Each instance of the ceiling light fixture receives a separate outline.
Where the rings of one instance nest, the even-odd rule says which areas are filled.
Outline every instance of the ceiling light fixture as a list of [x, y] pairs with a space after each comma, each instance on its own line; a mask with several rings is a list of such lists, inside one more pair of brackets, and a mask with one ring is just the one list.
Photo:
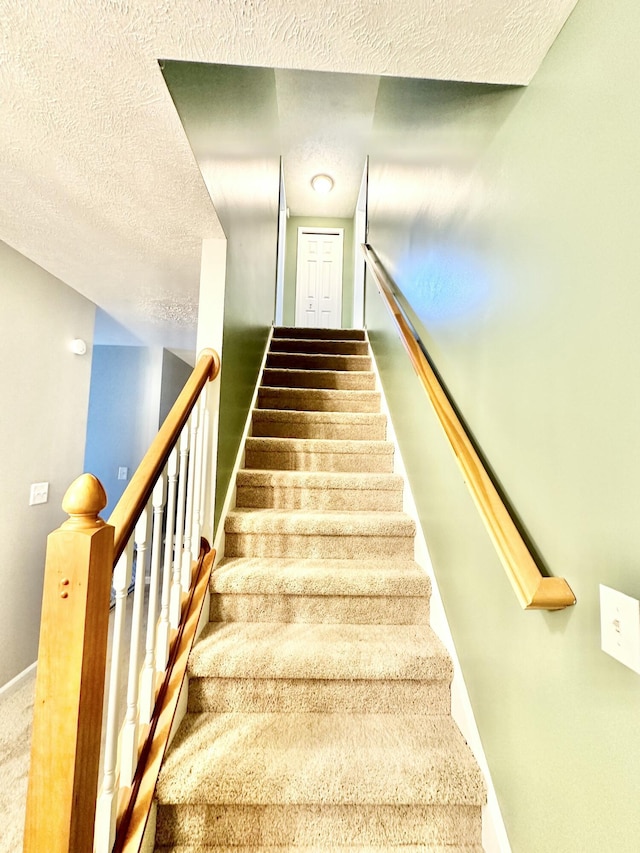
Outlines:
[[312, 188], [317, 192], [321, 194], [328, 194], [333, 189], [334, 183], [333, 179], [329, 175], [323, 174], [318, 174], [312, 178], [311, 183]]

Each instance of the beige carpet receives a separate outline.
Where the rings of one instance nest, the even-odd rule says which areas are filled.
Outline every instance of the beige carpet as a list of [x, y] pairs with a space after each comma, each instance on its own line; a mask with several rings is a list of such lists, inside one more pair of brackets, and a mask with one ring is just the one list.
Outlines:
[[0, 836], [0, 853], [15, 853], [22, 850], [31, 735], [35, 689], [35, 670], [31, 670], [24, 679], [13, 688], [0, 696], [0, 769], [2, 776], [2, 784], [0, 788], [0, 818], [2, 829]]
[[429, 626], [430, 580], [414, 561], [415, 524], [402, 510], [402, 479], [393, 473], [393, 456], [364, 334], [358, 331], [282, 329], [275, 331], [245, 453], [245, 468], [238, 474], [236, 506], [225, 523], [225, 557], [212, 577], [211, 620], [189, 660], [189, 711], [169, 752], [158, 786], [157, 851], [180, 853], [305, 850], [388, 851], [481, 852], [481, 809], [486, 794], [479, 769], [449, 713], [452, 669], [448, 654]]

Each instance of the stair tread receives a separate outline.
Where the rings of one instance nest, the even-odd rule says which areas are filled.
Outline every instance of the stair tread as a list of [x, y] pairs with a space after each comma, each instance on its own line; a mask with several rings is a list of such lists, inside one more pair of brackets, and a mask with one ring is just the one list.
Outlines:
[[[154, 853], [318, 853], [318, 851], [326, 850], [332, 853], [389, 853], [389, 846], [353, 845], [338, 845], [330, 844], [330, 846], [282, 845], [236, 846], [210, 846], [212, 845], [156, 847]], [[399, 845], [393, 844], [393, 850], [402, 853], [443, 853], [485, 853], [482, 845]]]
[[257, 437], [249, 436], [246, 441], [246, 448], [250, 450], [259, 450], [277, 452], [302, 453], [340, 453], [352, 455], [361, 454], [371, 454], [392, 456], [394, 452], [393, 443], [385, 440], [337, 439], [312, 439], [273, 437]]
[[452, 673], [450, 660], [445, 648], [428, 625], [403, 625], [243, 622], [211, 622], [205, 628], [191, 655], [189, 662], [189, 677], [260, 678], [292, 678], [304, 680], [450, 680]]
[[268, 387], [262, 386], [258, 392], [258, 407], [273, 409], [283, 409], [320, 411], [379, 412], [380, 408], [381, 396], [380, 391], [368, 390], [320, 389], [289, 388], [276, 386]]
[[228, 512], [224, 528], [227, 533], [243, 532], [296, 534], [301, 535], [344, 536], [352, 535], [389, 536], [413, 536], [415, 532], [415, 523], [410, 516], [402, 512], [378, 511], [341, 511], [337, 512], [262, 508], [258, 509], [240, 507]]
[[397, 474], [374, 472], [366, 472], [356, 473], [350, 472], [294, 471], [274, 469], [256, 469], [246, 468], [239, 471], [236, 482], [239, 487], [251, 485], [265, 487], [331, 489], [370, 490], [386, 490], [401, 491], [403, 487], [403, 478]]
[[321, 713], [229, 713], [187, 714], [170, 749], [159, 779], [157, 792], [160, 803], [331, 804], [454, 804], [475, 805], [485, 802], [484, 781], [468, 747], [453, 720], [447, 716]]
[[318, 354], [327, 354], [362, 355], [367, 356], [369, 352], [368, 344], [365, 340], [333, 339], [319, 339], [281, 338], [275, 337], [271, 340], [270, 353], [283, 352], [297, 354], [301, 353]]
[[[314, 411], [271, 409], [255, 409], [252, 418], [265, 421], [270, 420], [276, 421], [324, 423], [348, 423], [369, 425], [373, 424], [386, 423], [386, 417], [383, 413]], [[312, 389], [315, 391], [323, 389]]]
[[356, 369], [371, 371], [371, 356], [364, 354], [354, 354], [319, 352], [290, 352], [280, 349], [276, 351], [270, 350], [267, 359], [266, 367], [285, 368], [293, 367], [305, 369], [338, 370], [352, 370]]
[[428, 595], [431, 587], [428, 575], [413, 560], [354, 560], [259, 558], [240, 557], [223, 559], [211, 575], [211, 590], [218, 593], [334, 595], [380, 595], [413, 596]]

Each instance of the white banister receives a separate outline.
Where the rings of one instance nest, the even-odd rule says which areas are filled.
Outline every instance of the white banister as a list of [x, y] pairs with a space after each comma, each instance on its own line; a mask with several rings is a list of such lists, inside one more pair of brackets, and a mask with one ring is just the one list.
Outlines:
[[140, 648], [142, 631], [145, 582], [145, 565], [148, 546], [148, 510], [144, 509], [134, 531], [135, 553], [135, 580], [133, 598], [132, 620], [127, 689], [127, 711], [122, 735], [120, 783], [125, 787], [131, 787], [137, 765], [139, 738], [139, 673], [141, 652]]
[[199, 413], [197, 405], [191, 414], [190, 427], [189, 452], [184, 532], [182, 560], [181, 567], [181, 585], [183, 590], [189, 589], [191, 583], [192, 551], [191, 545], [194, 508], [195, 476], [197, 456], [197, 449], [199, 430]]
[[143, 667], [140, 691], [140, 720], [141, 724], [147, 724], [151, 721], [156, 695], [156, 641], [159, 587], [160, 583], [160, 566], [165, 494], [165, 473], [163, 472], [155, 485], [152, 496], [153, 517], [151, 539], [151, 569], [147, 610], [145, 655]]
[[132, 576], [133, 552], [133, 541], [130, 540], [115, 568], [112, 581], [115, 597], [110, 665], [109, 669], [107, 711], [105, 730], [104, 763], [101, 787], [96, 810], [96, 836], [95, 853], [110, 853], [115, 839], [115, 824], [117, 809], [118, 778], [117, 767], [118, 737], [121, 721], [121, 712], [122, 660], [125, 641], [127, 596]]
[[173, 563], [174, 530], [176, 507], [177, 467], [177, 450], [175, 446], [169, 457], [167, 465], [167, 490], [166, 521], [161, 600], [161, 609], [156, 648], [156, 666], [159, 671], [164, 671], [168, 663], [171, 628], [169, 616], [171, 580]]
[[[195, 636], [194, 612], [203, 600], [213, 557], [207, 542], [199, 543], [203, 516], [203, 484], [211, 482], [210, 472], [202, 472], [207, 460], [205, 444], [204, 390], [219, 372], [220, 361], [215, 351], [203, 351], [187, 383], [106, 524], [98, 515], [108, 502], [103, 487], [96, 478], [86, 473], [70, 486], [62, 506], [70, 517], [48, 540], [33, 741], [25, 831], [25, 850], [35, 853], [50, 849], [60, 853], [91, 853], [107, 853], [140, 850], [124, 840], [147, 824], [155, 780], [157, 757], [166, 750], [173, 711], [167, 723], [167, 703], [176, 700], [185, 670], [187, 650]], [[196, 558], [193, 572], [184, 565], [193, 552]], [[112, 611], [109, 616], [109, 586], [112, 590]]]
[[176, 533], [174, 547], [174, 558], [170, 604], [170, 623], [172, 628], [177, 628], [179, 623], [182, 605], [182, 557], [185, 522], [185, 505], [187, 489], [187, 482], [189, 447], [189, 425], [187, 422], [180, 437], [179, 450], [178, 491], [176, 522]]

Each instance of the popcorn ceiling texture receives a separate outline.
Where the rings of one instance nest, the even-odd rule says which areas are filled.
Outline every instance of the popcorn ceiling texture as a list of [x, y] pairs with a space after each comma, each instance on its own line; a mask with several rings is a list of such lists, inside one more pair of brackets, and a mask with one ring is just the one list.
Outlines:
[[202, 238], [224, 235], [157, 64], [161, 58], [223, 63], [505, 83], [528, 83], [577, 0], [382, 0], [311, 0], [282, 3], [271, 0], [160, 0], [95, 0], [89, 4], [73, 0], [4, 0], [0, 9], [0, 238], [122, 320], [133, 320], [138, 332], [170, 346], [191, 346], [197, 296]]

